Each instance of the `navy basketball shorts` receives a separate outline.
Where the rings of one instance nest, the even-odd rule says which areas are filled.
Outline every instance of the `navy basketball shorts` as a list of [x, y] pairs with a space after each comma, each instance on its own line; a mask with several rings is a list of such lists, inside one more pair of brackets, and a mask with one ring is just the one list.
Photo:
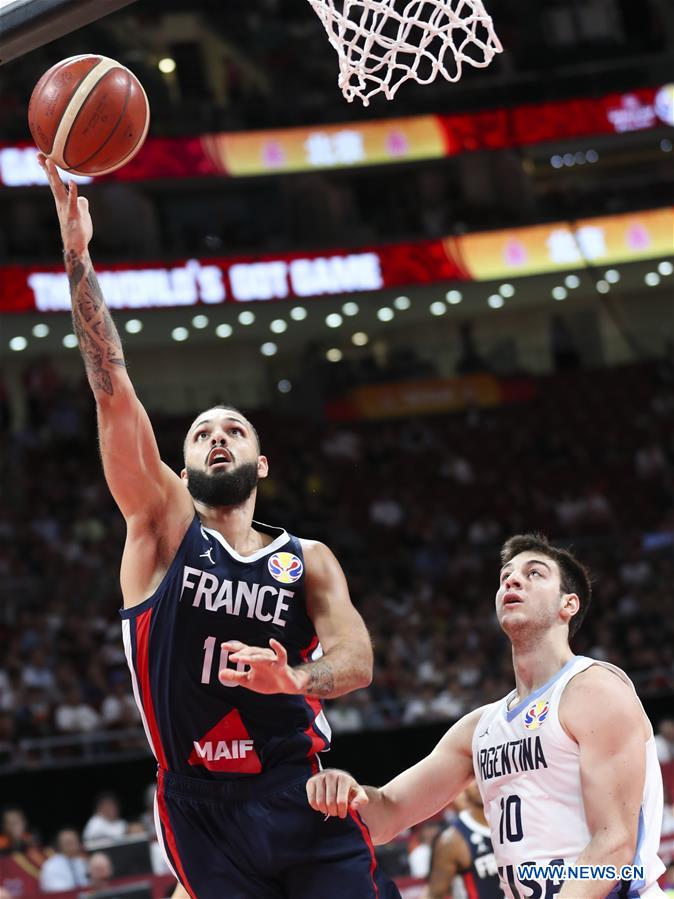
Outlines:
[[309, 806], [305, 792], [309, 766], [284, 766], [251, 778], [211, 782], [159, 770], [156, 812], [158, 835], [174, 873], [193, 899], [401, 899], [397, 886], [378, 868], [368, 830], [356, 812], [343, 819], [324, 817]]

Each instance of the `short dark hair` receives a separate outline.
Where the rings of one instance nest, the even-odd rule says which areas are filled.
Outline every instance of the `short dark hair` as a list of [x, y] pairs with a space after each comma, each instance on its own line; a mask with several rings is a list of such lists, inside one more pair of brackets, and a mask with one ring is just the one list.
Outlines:
[[503, 544], [500, 555], [502, 567], [506, 565], [516, 556], [523, 552], [532, 551], [537, 552], [555, 561], [560, 569], [560, 586], [564, 593], [575, 593], [579, 598], [579, 611], [569, 620], [569, 638], [573, 637], [580, 627], [590, 606], [592, 588], [588, 569], [579, 561], [571, 551], [551, 545], [546, 536], [540, 533], [527, 533], [512, 536]]
[[[258, 432], [255, 427], [245, 414], [233, 405], [221, 403], [208, 407], [210, 409], [225, 409], [236, 413], [246, 419], [247, 422], [251, 429], [256, 441], [259, 455], [261, 452], [261, 441]], [[183, 444], [183, 454], [185, 454], [187, 443], [187, 434]]]
[[106, 801], [112, 801], [116, 803], [119, 808], [120, 803], [119, 798], [116, 793], [109, 791], [103, 791], [97, 794], [94, 801], [94, 808], [96, 808], [102, 803]]

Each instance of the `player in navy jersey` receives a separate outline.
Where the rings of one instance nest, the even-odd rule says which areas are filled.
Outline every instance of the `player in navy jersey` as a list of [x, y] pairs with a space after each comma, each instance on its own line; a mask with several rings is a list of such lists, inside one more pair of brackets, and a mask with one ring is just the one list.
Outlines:
[[[424, 899], [503, 899], [488, 823], [484, 814], [483, 802], [477, 785], [473, 782], [461, 795], [464, 807], [454, 822], [439, 834], [433, 845], [431, 868], [427, 890]], [[460, 878], [460, 888], [454, 889], [455, 878]]]
[[318, 753], [329, 747], [330, 730], [320, 702], [370, 684], [372, 673], [372, 648], [365, 624], [352, 605], [340, 565], [326, 546], [253, 521], [258, 479], [266, 477], [269, 469], [253, 424], [232, 406], [215, 406], [196, 416], [183, 443], [185, 465], [180, 477], [162, 462], [150, 421], [127, 375], [121, 343], [100, 290], [87, 248], [94, 232], [86, 200], [64, 186], [53, 164], [41, 156], [56, 203], [71, 293], [74, 328], [96, 402], [100, 448], [107, 483], [128, 525], [121, 567], [123, 640], [135, 696], [150, 745], [159, 765], [155, 816], [158, 836], [174, 874], [192, 899], [343, 899], [347, 897], [399, 897], [396, 887], [378, 869], [368, 831], [359, 815], [323, 822], [308, 805], [305, 784], [319, 768]]

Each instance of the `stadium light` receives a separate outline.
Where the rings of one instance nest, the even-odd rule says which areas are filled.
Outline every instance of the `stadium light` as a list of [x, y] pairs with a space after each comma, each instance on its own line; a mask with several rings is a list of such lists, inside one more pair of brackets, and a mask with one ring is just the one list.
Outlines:
[[388, 307], [382, 307], [377, 310], [377, 317], [380, 321], [385, 322], [389, 322], [394, 318], [394, 314], [393, 310]]

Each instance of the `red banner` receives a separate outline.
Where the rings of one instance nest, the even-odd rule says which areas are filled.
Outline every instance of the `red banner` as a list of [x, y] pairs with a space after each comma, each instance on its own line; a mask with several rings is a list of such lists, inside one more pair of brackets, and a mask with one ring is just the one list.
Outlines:
[[[365, 247], [354, 250], [333, 249], [310, 253], [183, 260], [168, 264], [159, 262], [120, 263], [97, 268], [98, 277], [109, 306], [114, 309], [163, 308], [201, 304], [237, 303], [370, 293], [389, 288], [467, 280], [484, 281], [576, 269], [588, 263], [598, 266], [669, 256], [674, 252], [674, 207], [576, 221], [573, 225], [565, 222], [409, 243]], [[68, 280], [61, 266], [43, 268], [10, 266], [0, 269], [0, 312], [38, 311], [45, 312], [70, 310]]]
[[[552, 141], [650, 129], [674, 124], [674, 84], [658, 87], [642, 88], [626, 93], [613, 93], [600, 98], [582, 98], [453, 115], [434, 115], [242, 133], [219, 133], [186, 138], [149, 138], [136, 157], [119, 170], [101, 178], [105, 181], [131, 181], [218, 176], [249, 176], [388, 164], [445, 157], [467, 152], [537, 144]], [[46, 184], [45, 174], [37, 164], [35, 147], [28, 144], [13, 146], [0, 144], [0, 184], [8, 187]], [[80, 183], [92, 180], [79, 177]]]
[[[362, 249], [352, 252], [295, 253], [277, 257], [244, 257], [229, 259], [185, 260], [166, 265], [152, 262], [118, 264], [97, 268], [98, 279], [109, 306], [122, 309], [161, 308], [207, 304], [235, 303], [315, 297], [375, 291], [394, 286], [466, 279], [467, 273], [447, 254], [442, 240]], [[36, 310], [44, 312], [67, 311], [70, 307], [67, 277], [61, 267], [36, 270], [32, 268], [11, 266], [0, 269], [0, 312], [18, 312]]]

